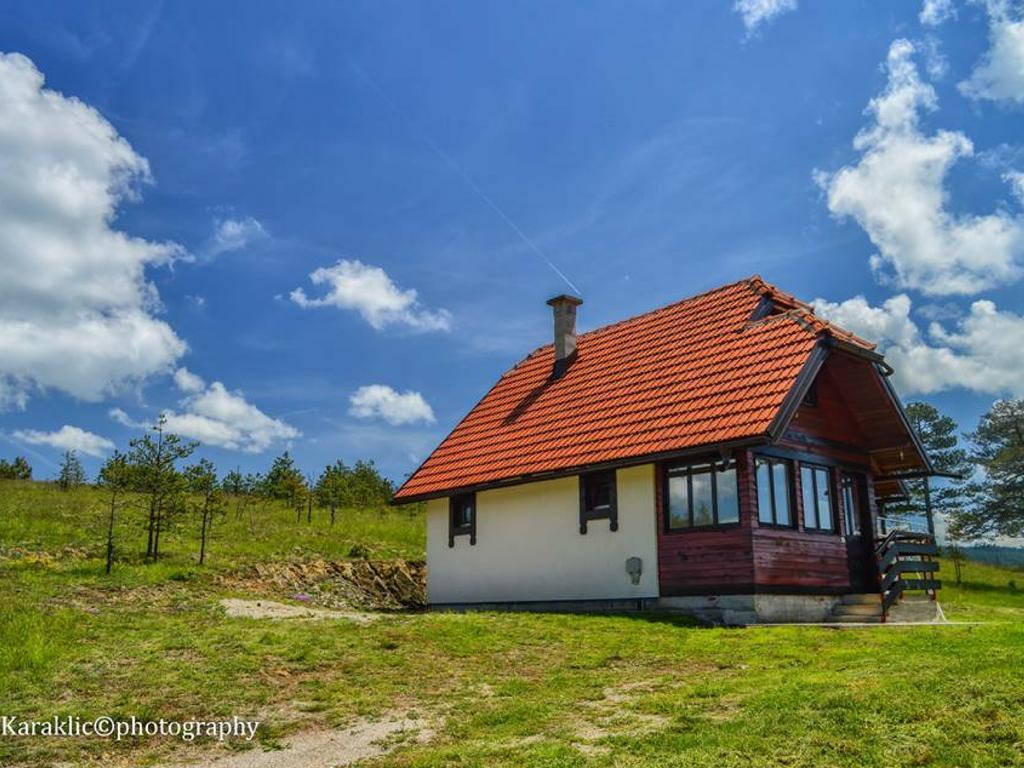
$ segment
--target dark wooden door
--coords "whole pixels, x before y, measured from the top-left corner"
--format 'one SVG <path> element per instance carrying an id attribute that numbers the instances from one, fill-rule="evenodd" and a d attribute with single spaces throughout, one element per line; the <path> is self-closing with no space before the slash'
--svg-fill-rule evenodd
<path id="1" fill-rule="evenodd" d="M 879 591 L 873 549 L 873 530 L 867 496 L 867 483 L 863 474 L 854 472 L 843 472 L 841 476 L 841 489 L 850 576 L 852 591 L 862 593 Z"/>

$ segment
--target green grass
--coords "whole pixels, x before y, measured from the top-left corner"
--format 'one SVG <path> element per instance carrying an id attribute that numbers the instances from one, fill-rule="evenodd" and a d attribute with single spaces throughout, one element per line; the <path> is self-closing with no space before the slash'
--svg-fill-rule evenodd
<path id="1" fill-rule="evenodd" d="M 166 562 L 147 566 L 132 558 L 110 578 L 102 576 L 99 549 L 81 525 L 101 496 L 86 490 L 78 500 L 41 486 L 0 487 L 0 711 L 25 717 L 127 715 L 170 718 L 262 715 L 261 747 L 278 746 L 282 735 L 309 726 L 342 726 L 355 718 L 399 711 L 441 724 L 428 744 L 407 744 L 368 765 L 421 767 L 448 766 L 1024 766 L 1024 595 L 1009 582 L 1024 584 L 1024 572 L 967 563 L 962 586 L 952 587 L 952 567 L 944 562 L 943 604 L 950 620 L 987 623 L 838 631 L 812 627 L 704 629 L 682 620 L 645 616 L 408 613 L 388 616 L 368 625 L 227 619 L 217 603 L 227 592 L 216 575 L 253 561 L 317 556 L 342 557 L 355 542 L 377 554 L 422 557 L 422 518 L 399 511 L 349 511 L 331 532 L 323 519 L 297 526 L 288 511 L 269 509 L 253 533 L 242 523 L 215 538 L 209 567 L 194 565 L 194 537 L 184 528 L 168 541 Z M 102 740 L 0 740 L 0 764 L 42 765 L 59 760 L 110 765 L 144 765 L 167 759 L 180 744 L 149 739 L 112 745 Z M 125 538 L 138 553 L 141 532 Z"/>

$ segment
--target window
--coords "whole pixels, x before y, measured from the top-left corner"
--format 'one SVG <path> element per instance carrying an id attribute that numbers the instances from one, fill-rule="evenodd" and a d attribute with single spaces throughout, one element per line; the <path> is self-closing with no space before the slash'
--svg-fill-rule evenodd
<path id="1" fill-rule="evenodd" d="M 793 526 L 791 510 L 792 486 L 791 464 L 787 460 L 763 457 L 757 457 L 755 462 L 758 503 L 758 519 L 761 524 L 780 526 Z"/>
<path id="2" fill-rule="evenodd" d="M 859 495 L 857 485 L 857 478 L 853 475 L 844 472 L 842 479 L 842 495 L 847 535 L 860 535 Z"/>
<path id="3" fill-rule="evenodd" d="M 451 497 L 449 501 L 449 546 L 454 548 L 455 536 L 469 535 L 471 546 L 476 544 L 476 509 L 475 494 L 469 493 Z"/>
<path id="4" fill-rule="evenodd" d="M 829 468 L 807 464 L 801 464 L 801 473 L 802 495 L 804 511 L 804 529 L 809 530 L 834 531 L 834 526 L 831 499 L 830 472 Z"/>
<path id="5" fill-rule="evenodd" d="M 586 534 L 588 521 L 608 519 L 610 531 L 616 531 L 618 527 L 617 513 L 616 475 L 615 470 L 607 470 L 580 475 L 580 534 Z"/>
<path id="6" fill-rule="evenodd" d="M 739 523 L 738 488 L 735 463 L 730 461 L 724 464 L 714 463 L 669 467 L 666 472 L 666 507 L 665 524 L 667 530 L 681 530 Z"/>

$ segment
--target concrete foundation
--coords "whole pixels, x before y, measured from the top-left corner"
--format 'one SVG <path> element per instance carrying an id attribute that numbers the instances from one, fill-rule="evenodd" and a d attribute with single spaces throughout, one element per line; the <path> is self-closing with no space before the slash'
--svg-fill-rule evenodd
<path id="1" fill-rule="evenodd" d="M 833 609 L 840 601 L 840 596 L 822 595 L 795 595 L 751 594 L 739 595 L 668 597 L 659 598 L 653 606 L 655 610 L 683 613 L 711 623 L 727 625 L 742 625 L 762 623 L 812 623 L 829 621 Z"/>

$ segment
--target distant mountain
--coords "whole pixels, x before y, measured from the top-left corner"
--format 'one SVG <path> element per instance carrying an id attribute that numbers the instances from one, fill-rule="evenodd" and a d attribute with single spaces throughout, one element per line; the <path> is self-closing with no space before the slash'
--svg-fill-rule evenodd
<path id="1" fill-rule="evenodd" d="M 973 546 L 964 546 L 960 548 L 967 558 L 975 561 L 993 565 L 1013 567 L 1024 567 L 1024 548 L 993 545 L 977 545 Z"/>

